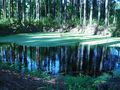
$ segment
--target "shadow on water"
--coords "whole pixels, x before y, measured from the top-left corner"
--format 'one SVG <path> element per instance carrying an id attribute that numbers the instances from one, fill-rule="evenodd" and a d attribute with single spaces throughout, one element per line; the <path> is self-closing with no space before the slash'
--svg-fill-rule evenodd
<path id="1" fill-rule="evenodd" d="M 24 70 L 31 71 L 44 71 L 52 75 L 61 74 L 65 75 L 68 74 L 73 75 L 77 75 L 81 73 L 87 75 L 94 76 L 99 75 L 103 72 L 108 72 L 112 70 L 116 69 L 120 67 L 120 49 L 112 47 L 112 48 L 104 46 L 98 46 L 82 45 L 66 46 L 48 47 L 33 47 L 21 46 L 14 44 L 0 44 L 0 60 L 4 63 L 6 63 L 15 64 L 17 69 L 22 72 L 26 71 Z"/>

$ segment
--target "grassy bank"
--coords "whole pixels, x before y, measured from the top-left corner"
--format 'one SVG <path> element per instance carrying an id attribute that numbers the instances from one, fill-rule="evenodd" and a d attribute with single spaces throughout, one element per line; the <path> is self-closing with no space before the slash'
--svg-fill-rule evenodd
<path id="1" fill-rule="evenodd" d="M 5 73 L 7 70 L 7 73 L 13 72 L 17 74 L 15 75 L 21 76 L 22 74 L 23 79 L 25 75 L 25 79 L 26 77 L 27 79 L 31 77 L 34 81 L 34 79 L 39 80 L 45 81 L 49 83 L 56 83 L 55 86 L 56 84 L 55 88 L 57 88 L 54 90 L 59 90 L 60 88 L 60 87 L 64 86 L 63 89 L 64 90 L 95 90 L 98 85 L 107 82 L 107 80 L 111 77 L 107 74 L 104 74 L 98 77 L 93 77 L 81 75 L 75 76 L 77 77 L 73 76 L 67 76 L 69 75 L 64 76 L 60 76 L 52 77 L 47 74 L 43 72 L 36 72 L 38 71 L 34 72 L 36 71 L 32 72 L 28 72 L 30 73 L 26 72 L 25 72 L 23 77 L 23 74 L 21 73 L 14 67 L 16 67 L 13 63 L 12 65 L 7 63 L 8 64 L 2 63 L 0 63 L 0 70 L 4 71 Z M 50 85 L 48 85 L 48 88 L 51 90 L 54 88 Z M 63 86 L 60 86 L 61 84 Z M 59 83 L 60 85 L 58 85 Z M 46 88 L 45 90 L 47 90 Z"/>

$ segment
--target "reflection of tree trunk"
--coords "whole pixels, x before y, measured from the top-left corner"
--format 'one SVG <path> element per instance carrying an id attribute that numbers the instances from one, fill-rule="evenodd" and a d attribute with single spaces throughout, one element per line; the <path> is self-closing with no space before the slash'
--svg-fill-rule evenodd
<path id="1" fill-rule="evenodd" d="M 33 53 L 33 49 L 34 48 L 30 47 L 30 56 L 31 66 L 31 72 L 33 68 L 32 67 L 33 67 L 32 62 L 33 55 L 32 51 Z"/>
<path id="2" fill-rule="evenodd" d="M 118 48 L 118 61 L 120 64 L 120 50 Z"/>
<path id="3" fill-rule="evenodd" d="M 102 49 L 102 53 L 101 58 L 99 71 L 101 72 L 103 68 L 103 63 L 104 55 L 106 54 L 105 50 L 106 50 L 104 46 Z"/>
<path id="4" fill-rule="evenodd" d="M 97 56 L 95 56 L 95 58 L 93 64 L 94 64 L 93 67 L 93 76 L 95 77 L 96 76 L 96 72 L 97 62 Z M 95 46 L 94 51 L 94 55 L 99 55 L 98 54 L 97 49 L 97 46 Z"/>
<path id="5" fill-rule="evenodd" d="M 87 70 L 87 73 L 89 73 L 89 66 L 90 54 L 90 45 L 88 45 L 87 48 L 87 68 L 86 66 Z"/>
<path id="6" fill-rule="evenodd" d="M 5 51 L 6 61 L 8 64 L 8 47 L 6 47 Z"/>
<path id="7" fill-rule="evenodd" d="M 67 67 L 68 55 L 68 49 L 69 48 L 65 47 L 65 74 L 67 71 Z"/>
<path id="8" fill-rule="evenodd" d="M 89 63 L 89 74 L 91 75 L 93 72 L 93 62 L 94 50 L 93 48 L 90 48 L 90 52 Z"/>
<path id="9" fill-rule="evenodd" d="M 3 60 L 3 51 L 1 46 L 0 48 L 0 59 L 1 57 L 0 62 Z"/>
<path id="10" fill-rule="evenodd" d="M 101 46 L 97 47 L 97 55 L 96 59 L 97 57 L 96 64 L 96 72 L 95 70 L 96 74 L 98 74 L 100 73 L 99 69 L 102 62 L 101 63 L 102 55 L 102 51 L 103 47 L 99 47 Z"/>
<path id="11" fill-rule="evenodd" d="M 40 70 L 40 48 L 38 47 L 36 47 L 36 52 L 37 56 L 36 54 L 37 65 L 37 69 Z"/>
<path id="12" fill-rule="evenodd" d="M 109 49 L 110 60 L 110 69 L 109 69 L 111 72 L 112 68 L 112 56 L 110 48 Z"/>
<path id="13" fill-rule="evenodd" d="M 77 56 L 77 68 L 78 72 L 80 70 L 79 66 L 80 68 L 80 47 L 78 47 Z"/>
<path id="14" fill-rule="evenodd" d="M 63 48 L 61 46 L 60 51 L 60 70 L 63 74 L 63 56 L 64 58 L 63 52 Z"/>
<path id="15" fill-rule="evenodd" d="M 18 49 L 19 54 L 18 52 L 19 56 L 19 70 L 21 70 L 22 66 L 21 67 L 22 63 L 22 54 L 23 46 L 19 46 Z"/>
<path id="16" fill-rule="evenodd" d="M 82 68 L 84 69 L 82 69 L 86 74 L 87 67 L 86 69 L 87 65 L 87 47 L 85 45 L 83 52 L 83 64 Z"/>
<path id="17" fill-rule="evenodd" d="M 48 57 L 47 55 L 48 61 L 48 72 L 50 72 L 50 55 L 49 51 L 50 53 L 50 48 L 48 48 Z"/>
<path id="18" fill-rule="evenodd" d="M 81 48 L 81 57 L 80 61 L 81 59 L 80 64 L 80 70 L 82 70 L 83 62 L 83 57 L 84 45 L 82 45 Z"/>
<path id="19" fill-rule="evenodd" d="M 29 66 L 27 64 L 27 46 L 25 46 L 24 49 L 24 61 L 25 67 Z"/>
<path id="20" fill-rule="evenodd" d="M 70 64 L 71 60 L 71 56 L 70 58 L 72 51 L 70 46 L 68 50 L 69 51 L 68 54 L 69 58 L 68 56 L 67 65 L 68 63 L 67 68 L 67 73 L 69 73 L 71 66 L 71 62 Z"/>
<path id="21" fill-rule="evenodd" d="M 15 46 L 13 46 L 11 51 L 12 55 L 12 62 L 15 63 Z"/>
<path id="22" fill-rule="evenodd" d="M 21 64 L 22 62 L 22 51 L 23 47 L 21 46 L 19 46 L 19 60 Z"/>

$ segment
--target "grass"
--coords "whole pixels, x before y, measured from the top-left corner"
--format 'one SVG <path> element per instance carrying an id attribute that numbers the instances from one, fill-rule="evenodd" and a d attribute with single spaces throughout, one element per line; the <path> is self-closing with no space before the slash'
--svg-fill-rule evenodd
<path id="1" fill-rule="evenodd" d="M 104 73 L 100 76 L 96 77 L 92 77 L 85 75 L 79 75 L 75 77 L 76 76 L 71 76 L 67 75 L 61 78 L 64 78 L 63 81 L 64 79 L 63 83 L 64 81 L 66 88 L 65 86 L 65 90 L 96 90 L 96 86 L 100 85 L 101 84 L 106 83 L 111 77 L 109 74 L 105 73 Z M 31 71 L 33 72 L 27 72 L 23 73 L 25 74 L 25 76 L 35 77 L 39 78 L 43 80 L 49 80 L 53 78 L 50 76 L 45 72 Z M 7 63 L 6 64 L 1 62 L 0 63 L 0 69 L 3 70 L 8 70 L 13 71 L 17 73 L 19 75 L 20 73 L 18 71 L 16 72 L 16 68 L 15 70 L 16 65 Z M 48 89 L 50 88 L 52 89 L 52 87 L 50 87 L 50 85 L 47 87 Z M 59 88 L 57 89 L 59 90 Z"/>
<path id="2" fill-rule="evenodd" d="M 67 86 L 67 89 L 70 90 L 96 90 L 96 87 L 101 84 L 106 83 L 111 76 L 108 74 L 104 73 L 100 76 L 96 77 L 85 76 L 83 75 L 75 77 L 71 76 L 65 76 L 65 82 Z"/>
<path id="3" fill-rule="evenodd" d="M 47 80 L 51 79 L 50 78 L 50 75 L 47 74 L 47 72 L 37 71 L 29 71 L 27 70 L 26 72 L 26 70 L 23 72 L 19 70 L 18 69 L 18 65 L 7 63 L 0 62 L 0 70 L 8 70 L 13 71 L 17 73 L 22 73 L 28 76 L 41 78 Z"/>
<path id="4" fill-rule="evenodd" d="M 62 44 L 62 46 L 65 45 L 71 45 L 78 44 L 89 45 L 93 46 L 91 45 L 106 45 L 112 47 L 120 47 L 120 38 L 114 37 L 105 36 L 95 35 L 87 35 L 83 34 L 69 33 L 38 33 L 30 34 L 24 33 L 26 34 L 21 34 L 6 36 L 2 37 L 1 35 L 0 40 L 0 42 L 3 43 L 7 42 L 19 44 L 18 45 L 34 46 L 47 47 L 61 46 Z"/>

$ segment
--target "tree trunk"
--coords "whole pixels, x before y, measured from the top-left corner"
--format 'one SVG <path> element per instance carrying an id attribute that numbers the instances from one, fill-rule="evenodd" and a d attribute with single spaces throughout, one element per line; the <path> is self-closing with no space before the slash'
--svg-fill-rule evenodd
<path id="1" fill-rule="evenodd" d="M 98 0 L 98 25 L 99 25 L 101 13 L 101 0 Z"/>
<path id="2" fill-rule="evenodd" d="M 41 13 L 41 0 L 38 0 L 39 8 L 39 21 L 41 16 L 42 16 Z"/>
<path id="3" fill-rule="evenodd" d="M 22 15 L 23 13 L 22 17 L 23 15 L 23 20 L 25 23 L 26 17 L 26 0 L 23 0 L 22 2 L 23 8 Z"/>
<path id="4" fill-rule="evenodd" d="M 32 0 L 30 0 L 29 3 L 30 6 L 29 11 L 29 22 L 31 22 L 32 16 Z"/>
<path id="5" fill-rule="evenodd" d="M 6 0 L 3 0 L 3 17 L 6 18 Z"/>
<path id="6" fill-rule="evenodd" d="M 36 0 L 36 20 L 40 19 L 39 18 L 39 0 Z"/>
<path id="7" fill-rule="evenodd" d="M 83 21 L 83 25 L 86 26 L 86 0 L 84 0 L 84 14 Z"/>
<path id="8" fill-rule="evenodd" d="M 92 25 L 93 13 L 93 0 L 91 0 L 90 5 L 90 20 L 89 21 L 90 25 Z"/>
<path id="9" fill-rule="evenodd" d="M 14 12 L 13 7 L 14 9 L 13 4 L 13 0 L 10 0 L 10 18 L 13 18 L 14 14 Z"/>
<path id="10" fill-rule="evenodd" d="M 105 28 L 107 28 L 108 24 L 108 0 L 105 0 Z"/>
<path id="11" fill-rule="evenodd" d="M 67 0 L 64 0 L 64 22 L 66 22 L 67 16 Z"/>
<path id="12" fill-rule="evenodd" d="M 82 25 L 82 0 L 80 0 L 79 13 L 80 11 L 80 25 Z"/>
<path id="13" fill-rule="evenodd" d="M 22 9 L 21 0 L 18 0 L 18 19 L 19 23 L 21 23 L 22 17 Z"/>
<path id="14" fill-rule="evenodd" d="M 55 19 L 55 13 L 56 15 L 55 9 L 56 11 L 56 5 L 55 0 L 53 2 L 53 16 Z"/>

